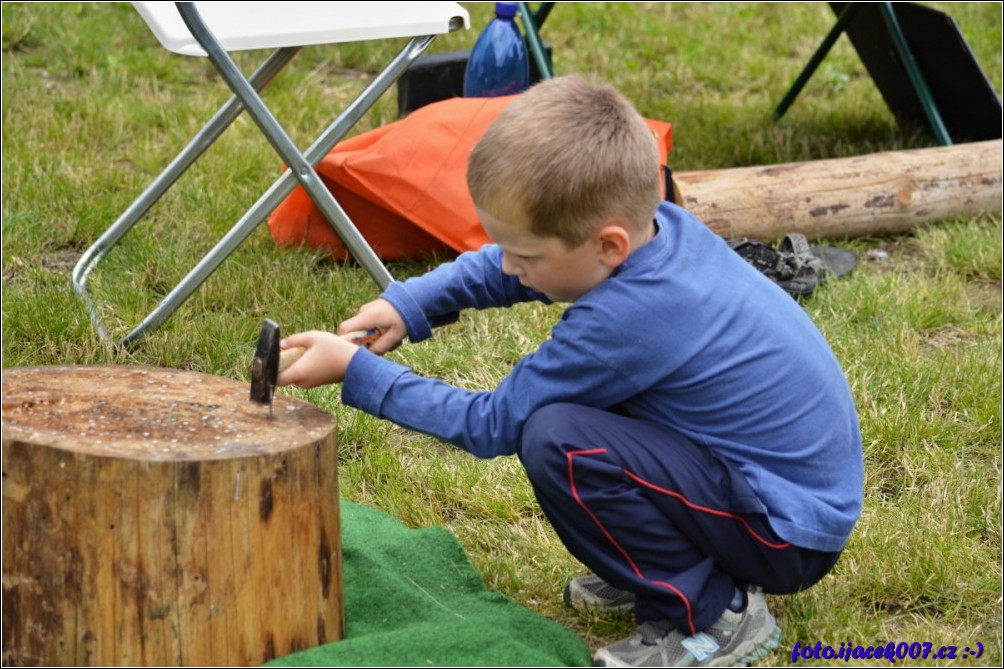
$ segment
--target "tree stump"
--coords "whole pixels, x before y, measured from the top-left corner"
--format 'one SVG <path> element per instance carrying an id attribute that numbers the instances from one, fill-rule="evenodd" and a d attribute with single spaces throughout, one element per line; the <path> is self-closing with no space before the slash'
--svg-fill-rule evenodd
<path id="1" fill-rule="evenodd" d="M 307 403 L 277 396 L 273 414 L 248 400 L 248 384 L 193 372 L 139 367 L 101 366 L 18 368 L 3 372 L 2 447 L 3 483 L 3 665 L 137 665 L 158 666 L 259 665 L 272 658 L 342 638 L 343 624 L 337 457 L 333 416 Z"/>

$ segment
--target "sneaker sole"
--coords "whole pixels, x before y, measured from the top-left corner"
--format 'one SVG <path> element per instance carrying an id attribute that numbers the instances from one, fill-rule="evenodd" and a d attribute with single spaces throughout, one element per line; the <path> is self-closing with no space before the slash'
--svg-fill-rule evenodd
<path id="1" fill-rule="evenodd" d="M 779 645 L 781 636 L 781 629 L 775 624 L 772 630 L 766 634 L 762 641 L 750 640 L 741 644 L 731 653 L 725 656 L 711 658 L 707 664 L 696 663 L 696 666 L 722 667 L 727 666 L 747 666 L 762 659 L 771 653 Z M 599 650 L 593 655 L 592 667 L 626 667 L 631 665 L 606 652 L 606 648 Z"/>
<path id="2" fill-rule="evenodd" d="M 713 658 L 707 666 L 729 666 L 746 665 L 761 660 L 779 646 L 781 635 L 781 629 L 775 624 L 772 630 L 767 634 L 763 640 L 750 640 L 741 644 L 731 653 L 726 656 Z"/>
<path id="3" fill-rule="evenodd" d="M 634 610 L 635 606 L 634 601 L 614 606 L 600 601 L 591 601 L 581 596 L 574 597 L 570 586 L 566 586 L 563 593 L 563 599 L 565 604 L 570 607 L 577 610 L 584 610 L 614 612 L 630 612 Z"/>

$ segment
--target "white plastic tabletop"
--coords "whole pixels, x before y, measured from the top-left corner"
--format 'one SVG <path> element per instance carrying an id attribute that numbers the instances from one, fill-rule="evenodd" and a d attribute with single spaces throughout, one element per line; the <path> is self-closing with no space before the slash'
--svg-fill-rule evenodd
<path id="1" fill-rule="evenodd" d="M 195 2 L 197 9 L 209 29 L 227 51 L 298 46 L 441 34 L 469 26 L 469 13 L 456 2 L 229 2 Z M 183 55 L 204 56 L 205 52 L 191 35 L 173 2 L 132 2 L 164 48 Z"/>

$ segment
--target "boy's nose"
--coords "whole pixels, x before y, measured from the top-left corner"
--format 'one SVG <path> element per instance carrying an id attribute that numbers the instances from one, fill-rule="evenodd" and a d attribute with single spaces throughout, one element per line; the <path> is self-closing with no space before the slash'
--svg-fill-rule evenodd
<path id="1" fill-rule="evenodd" d="M 518 275 L 518 268 L 513 262 L 511 256 L 507 253 L 503 253 L 502 258 L 501 268 L 504 273 L 508 275 Z"/>

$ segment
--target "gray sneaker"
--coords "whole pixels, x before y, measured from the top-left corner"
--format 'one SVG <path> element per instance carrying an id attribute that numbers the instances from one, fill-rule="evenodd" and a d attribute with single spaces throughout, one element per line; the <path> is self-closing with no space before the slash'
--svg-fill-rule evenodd
<path id="1" fill-rule="evenodd" d="M 694 636 L 686 637 L 665 621 L 643 623 L 632 637 L 600 649 L 594 655 L 594 666 L 631 667 L 739 666 L 760 660 L 779 644 L 781 631 L 767 607 L 763 596 L 758 589 L 749 591 L 747 608 L 741 614 L 728 610 L 707 630 Z"/>
<path id="2" fill-rule="evenodd" d="M 564 591 L 564 600 L 567 605 L 577 609 L 595 609 L 609 611 L 633 611 L 635 604 L 635 597 L 634 593 L 618 589 L 608 584 L 597 576 L 591 574 L 576 578 L 567 585 Z"/>

